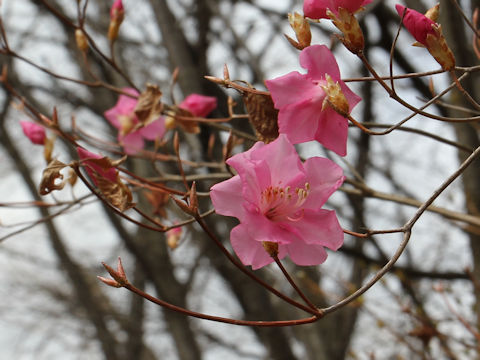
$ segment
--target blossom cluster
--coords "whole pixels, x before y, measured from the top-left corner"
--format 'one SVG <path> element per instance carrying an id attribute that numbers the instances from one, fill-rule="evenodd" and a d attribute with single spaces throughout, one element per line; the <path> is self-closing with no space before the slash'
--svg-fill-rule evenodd
<path id="1" fill-rule="evenodd" d="M 341 79 L 339 67 L 333 54 L 326 45 L 312 44 L 309 20 L 330 19 L 342 34 L 339 38 L 352 53 L 362 57 L 364 42 L 362 31 L 355 17 L 372 0 L 305 0 L 303 6 L 304 15 L 289 13 L 289 20 L 298 40 L 287 38 L 292 45 L 300 50 L 299 63 L 306 73 L 295 71 L 264 82 L 269 92 L 267 103 L 273 104 L 276 120 L 275 131 L 246 151 L 235 155 L 226 160 L 226 164 L 236 171 L 237 175 L 211 187 L 210 196 L 216 213 L 237 218 L 240 224 L 232 229 L 230 238 L 233 249 L 243 263 L 257 269 L 288 255 L 297 265 L 318 265 L 327 259 L 326 247 L 336 251 L 343 243 L 343 231 L 334 211 L 322 208 L 333 193 L 342 185 L 344 178 L 342 169 L 328 158 L 314 157 L 301 161 L 294 144 L 315 141 L 340 156 L 346 156 L 349 120 L 353 120 L 350 113 L 361 100 Z M 160 100 L 161 92 L 157 87 L 149 86 L 141 93 L 133 88 L 123 88 L 115 106 L 104 112 L 104 116 L 118 132 L 117 140 L 127 155 L 134 155 L 144 150 L 146 141 L 162 141 L 167 131 L 179 125 L 186 132 L 196 133 L 200 131 L 196 118 L 208 116 L 217 106 L 216 98 L 197 94 L 190 94 L 178 105 L 165 106 Z M 446 43 L 436 19 L 438 8 L 434 8 L 424 15 L 397 4 L 396 9 L 405 26 L 421 46 L 425 47 L 445 70 L 452 71 L 455 66 L 455 58 Z M 126 191 L 113 164 L 103 157 L 78 147 L 78 155 L 93 183 L 98 187 L 115 187 L 116 191 Z M 125 12 L 121 0 L 116 0 L 111 9 L 110 17 L 109 40 L 113 43 L 117 37 Z M 35 123 L 21 122 L 22 129 L 32 143 L 46 146 L 47 140 L 44 127 Z M 121 205 L 125 209 L 132 205 L 129 200 Z M 85 38 L 85 44 L 78 47 L 88 48 Z"/>

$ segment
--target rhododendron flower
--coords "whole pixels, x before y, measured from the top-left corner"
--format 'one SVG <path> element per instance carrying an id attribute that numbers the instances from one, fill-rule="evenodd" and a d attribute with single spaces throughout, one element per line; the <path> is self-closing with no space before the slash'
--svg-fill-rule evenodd
<path id="1" fill-rule="evenodd" d="M 441 26 L 430 18 L 431 17 L 422 14 L 412 9 L 406 8 L 404 6 L 397 4 L 396 7 L 399 16 L 403 16 L 404 11 L 403 23 L 407 29 L 412 35 L 421 45 L 425 46 L 430 53 L 441 66 L 445 70 L 452 70 L 455 66 L 455 59 L 452 52 L 448 46 L 442 33 Z M 435 15 L 438 9 L 433 8 L 428 12 Z"/>
<path id="2" fill-rule="evenodd" d="M 230 238 L 233 249 L 244 265 L 251 265 L 254 270 L 273 262 L 272 253 L 278 254 L 279 260 L 288 254 L 297 265 L 315 265 L 325 262 L 327 255 L 324 247 L 336 250 L 342 245 L 344 236 L 334 211 L 321 209 L 329 197 L 342 183 L 344 178 L 342 169 L 331 161 L 320 157 L 313 157 L 302 163 L 294 148 L 285 135 L 280 135 L 278 139 L 268 144 L 258 142 L 249 150 L 229 158 L 226 162 L 239 173 L 230 179 L 212 186 L 210 194 L 216 212 L 223 215 L 237 217 L 241 223 L 231 231 Z"/>
<path id="3" fill-rule="evenodd" d="M 157 119 L 145 126 L 138 128 L 139 121 L 134 112 L 134 110 L 137 104 L 137 99 L 124 95 L 120 95 L 118 100 L 115 106 L 104 113 L 104 115 L 113 126 L 119 130 L 118 137 L 118 141 L 123 145 L 124 149 L 127 154 L 134 154 L 143 149 L 144 145 L 144 139 L 149 140 L 154 140 L 163 136 L 165 132 L 164 118 Z M 139 96 L 139 93 L 135 89 L 129 88 L 124 88 L 123 91 L 134 96 Z"/>
<path id="4" fill-rule="evenodd" d="M 361 99 L 355 94 L 341 81 L 339 69 L 335 59 L 330 50 L 325 45 L 314 45 L 304 49 L 300 54 L 300 65 L 308 70 L 307 74 L 301 74 L 296 71 L 272 80 L 265 81 L 266 85 L 270 92 L 275 106 L 279 111 L 278 120 L 279 132 L 286 134 L 292 143 L 298 143 L 315 140 L 342 156 L 346 155 L 346 146 L 348 131 L 348 122 L 346 118 L 338 113 L 333 107 L 328 105 L 329 98 L 326 93 L 325 89 L 337 88 L 331 84 L 337 82 L 348 103 L 350 111 Z"/>
<path id="5" fill-rule="evenodd" d="M 99 185 L 98 184 L 97 178 L 102 177 L 112 182 L 117 182 L 118 177 L 117 174 L 117 170 L 113 167 L 106 169 L 92 161 L 87 160 L 90 159 L 102 159 L 103 156 L 91 152 L 80 147 L 77 147 L 77 152 L 81 160 L 85 160 L 84 167 L 87 173 L 95 185 Z"/>
<path id="6" fill-rule="evenodd" d="M 369 4 L 373 0 L 305 0 L 303 7 L 304 15 L 309 18 L 314 19 L 328 18 L 327 9 L 336 14 L 338 14 L 338 9 L 343 8 L 352 14 L 356 12 L 365 5 Z"/>
<path id="7" fill-rule="evenodd" d="M 196 117 L 205 117 L 209 115 L 217 106 L 217 100 L 215 97 L 207 96 L 196 94 L 191 94 L 184 99 L 179 105 L 179 107 L 190 112 L 190 113 Z"/>
<path id="8" fill-rule="evenodd" d="M 24 133 L 33 144 L 42 145 L 44 145 L 46 140 L 46 133 L 44 127 L 38 124 L 32 122 L 24 121 L 20 121 L 20 124 Z"/>

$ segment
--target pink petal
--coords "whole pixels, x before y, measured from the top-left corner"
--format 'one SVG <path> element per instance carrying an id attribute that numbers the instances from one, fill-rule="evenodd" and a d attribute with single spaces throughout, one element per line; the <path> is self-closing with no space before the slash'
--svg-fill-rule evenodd
<path id="1" fill-rule="evenodd" d="M 334 110 L 328 107 L 321 114 L 318 126 L 315 135 L 315 139 L 327 148 L 342 156 L 346 156 L 346 149 L 348 134 L 348 120 Z"/>
<path id="2" fill-rule="evenodd" d="M 299 178 L 305 179 L 303 170 L 303 166 L 297 153 L 293 145 L 288 140 L 286 135 L 280 134 L 276 140 L 262 147 L 251 153 L 251 158 L 254 160 L 264 159 L 270 173 L 271 182 L 266 185 L 279 186 L 283 186 L 300 181 Z"/>
<path id="3" fill-rule="evenodd" d="M 306 76 L 295 71 L 280 77 L 270 80 L 266 80 L 265 83 L 272 96 L 274 102 L 275 108 L 280 109 L 290 104 L 293 104 L 311 98 L 317 91 L 317 86 Z"/>
<path id="4" fill-rule="evenodd" d="M 20 124 L 25 135 L 33 144 L 42 145 L 46 144 L 45 143 L 46 137 L 46 133 L 44 127 L 38 124 L 32 122 L 24 121 L 20 121 Z"/>
<path id="5" fill-rule="evenodd" d="M 358 11 L 361 7 L 371 3 L 372 0 L 336 0 L 336 9 L 340 8 L 340 7 L 348 10 L 352 14 Z"/>
<path id="6" fill-rule="evenodd" d="M 251 265 L 253 270 L 255 270 L 273 262 L 273 258 L 267 253 L 263 247 L 262 243 L 254 240 L 248 234 L 246 225 L 240 224 L 231 231 L 230 238 L 233 250 L 244 265 Z"/>
<path id="7" fill-rule="evenodd" d="M 165 122 L 164 118 L 160 118 L 160 119 L 154 121 L 138 130 L 143 138 L 147 139 L 148 140 L 152 140 L 152 141 L 162 137 L 164 135 L 165 131 Z"/>
<path id="8" fill-rule="evenodd" d="M 236 217 L 241 221 L 245 218 L 244 213 L 245 213 L 243 205 L 244 199 L 242 195 L 242 181 L 238 175 L 227 180 L 214 185 L 210 190 L 210 198 L 217 214 Z"/>
<path id="9" fill-rule="evenodd" d="M 317 245 L 311 245 L 303 243 L 299 241 L 300 242 L 294 242 L 285 246 L 288 253 L 292 261 L 298 265 L 304 266 L 308 266 L 317 265 L 323 263 L 327 258 L 327 254 L 323 246 Z"/>
<path id="10" fill-rule="evenodd" d="M 295 144 L 310 141 L 315 139 L 315 135 L 317 131 L 321 114 L 321 101 L 319 104 L 315 104 L 312 100 L 306 100 L 306 101 L 288 106 L 282 109 L 279 113 L 278 119 L 279 133 L 286 135 L 291 143 Z"/>
<path id="11" fill-rule="evenodd" d="M 329 248 L 333 250 L 337 250 L 343 244 L 344 236 L 343 230 L 338 221 L 335 211 L 331 210 L 320 209 L 315 211 L 306 209 L 300 221 L 294 222 L 289 222 L 287 225 L 290 231 L 296 235 L 303 243 L 310 244 L 321 245 Z M 296 241 L 291 241 L 290 244 L 299 242 L 298 240 Z"/>
<path id="12" fill-rule="evenodd" d="M 118 139 L 124 148 L 125 153 L 129 155 L 133 155 L 137 153 L 143 149 L 144 147 L 144 141 L 142 136 L 140 132 L 139 131 L 135 131 L 135 132 L 130 133 Z"/>
<path id="13" fill-rule="evenodd" d="M 217 107 L 217 100 L 215 97 L 199 95 L 200 94 L 191 94 L 185 98 L 183 102 L 179 106 L 179 107 L 189 111 L 196 117 L 206 117 L 212 111 Z"/>
<path id="14" fill-rule="evenodd" d="M 303 5 L 303 9 L 304 15 L 312 19 L 316 19 L 327 18 L 326 11 L 327 8 L 333 8 L 333 0 L 305 0 Z"/>
<path id="15" fill-rule="evenodd" d="M 261 213 L 246 211 L 245 216 L 242 223 L 246 225 L 250 237 L 255 240 L 261 242 L 267 241 L 268 242 L 273 242 L 281 244 L 286 244 L 296 240 L 296 236 L 285 227 L 279 225 L 279 223 L 271 221 Z"/>
<path id="16" fill-rule="evenodd" d="M 349 107 L 350 113 L 356 105 L 361 101 L 361 97 L 355 94 L 343 81 L 339 80 L 339 83 L 342 91 L 346 98 L 349 105 Z"/>
<path id="17" fill-rule="evenodd" d="M 325 79 L 325 74 L 329 74 L 334 81 L 340 80 L 340 72 L 334 56 L 330 50 L 324 45 L 313 45 L 304 49 L 300 54 L 300 65 L 304 68 L 308 70 L 308 76 L 313 79 Z"/>
<path id="18" fill-rule="evenodd" d="M 118 121 L 118 116 L 124 115 L 125 116 L 130 116 L 132 115 L 138 100 L 134 98 L 124 95 L 120 95 L 115 106 L 108 110 L 104 112 L 104 117 L 116 128 L 121 130 L 121 125 L 119 119 Z M 124 88 L 121 90 L 134 96 L 139 96 L 139 93 L 135 89 L 131 88 Z"/>
<path id="19" fill-rule="evenodd" d="M 107 170 L 96 164 L 87 160 L 84 167 L 86 171 L 96 186 L 97 184 L 96 177 L 101 176 L 112 182 L 117 182 L 117 171 L 114 167 L 107 169 Z M 92 159 L 100 159 L 104 156 L 97 154 L 93 153 L 84 149 L 80 147 L 77 147 L 77 152 L 81 160 Z"/>
<path id="20" fill-rule="evenodd" d="M 246 200 L 254 204 L 258 203 L 260 196 L 262 190 L 272 184 L 268 167 L 263 160 L 251 160 L 251 153 L 266 145 L 262 142 L 256 142 L 252 148 L 245 152 L 237 154 L 228 159 L 226 163 L 234 168 L 238 173 L 242 181 L 243 187 L 243 193 Z"/>
<path id="21" fill-rule="evenodd" d="M 426 38 L 428 34 L 435 34 L 435 32 L 431 26 L 436 24 L 436 23 L 422 14 L 412 9 L 407 8 L 405 16 L 403 19 L 403 23 L 407 29 L 417 41 L 426 46 Z M 400 17 L 402 16 L 405 8 L 404 6 L 397 4 L 395 7 Z"/>
<path id="22" fill-rule="evenodd" d="M 332 161 L 328 159 L 320 157 L 313 157 L 306 160 L 304 164 L 306 175 L 306 180 L 310 185 L 310 191 L 303 208 L 310 209 L 318 209 L 324 205 L 327 200 L 342 184 L 344 180 L 343 169 Z"/>

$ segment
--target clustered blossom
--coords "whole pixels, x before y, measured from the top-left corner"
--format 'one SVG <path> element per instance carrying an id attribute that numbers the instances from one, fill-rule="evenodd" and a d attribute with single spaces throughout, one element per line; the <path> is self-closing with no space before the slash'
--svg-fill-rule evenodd
<path id="1" fill-rule="evenodd" d="M 20 121 L 20 124 L 25 135 L 33 144 L 40 145 L 44 145 L 46 141 L 46 133 L 44 127 L 35 123 L 26 121 Z"/>
<path id="2" fill-rule="evenodd" d="M 230 239 L 233 249 L 244 265 L 251 265 L 254 270 L 273 262 L 272 253 L 278 254 L 279 260 L 287 255 L 298 265 L 316 265 L 324 262 L 327 257 L 324 247 L 336 250 L 343 244 L 343 231 L 339 224 L 334 211 L 321 209 L 329 197 L 342 183 L 344 178 L 342 169 L 331 161 L 320 157 L 309 158 L 302 164 L 296 151 L 285 135 L 280 135 L 278 139 L 268 144 L 258 142 L 248 151 L 236 155 L 227 160 L 227 164 L 233 167 L 239 174 L 230 179 L 215 185 L 211 188 L 211 199 L 217 213 L 238 218 L 241 223 L 231 231 Z"/>
<path id="3" fill-rule="evenodd" d="M 104 113 L 105 118 L 116 128 L 119 130 L 118 135 L 118 140 L 123 146 L 126 153 L 131 155 L 136 153 L 144 148 L 144 140 L 155 140 L 162 137 L 165 132 L 164 118 L 159 118 L 144 126 L 139 127 L 139 121 L 134 112 L 139 94 L 134 88 L 124 88 L 123 91 L 135 97 L 120 95 L 118 100 L 115 106 Z"/>
<path id="4" fill-rule="evenodd" d="M 338 86 L 347 102 L 347 114 L 361 99 L 355 94 L 341 81 L 339 68 L 331 51 L 325 45 L 313 45 L 304 49 L 300 54 L 300 65 L 307 70 L 307 74 L 301 74 L 295 71 L 283 76 L 265 82 L 272 96 L 275 106 L 279 111 L 278 121 L 279 132 L 287 135 L 290 141 L 294 144 L 313 140 L 317 140 L 327 148 L 342 156 L 346 155 L 346 146 L 348 131 L 348 122 L 344 115 L 340 114 L 336 109 L 327 103 L 332 100 L 325 91 L 332 88 L 332 82 Z"/>
<path id="5" fill-rule="evenodd" d="M 306 16 L 312 19 L 316 19 L 329 18 L 327 14 L 327 10 L 329 10 L 335 14 L 338 14 L 340 8 L 346 9 L 349 13 L 353 14 L 359 10 L 364 6 L 370 3 L 373 0 L 304 0 L 303 10 L 305 15 Z"/>

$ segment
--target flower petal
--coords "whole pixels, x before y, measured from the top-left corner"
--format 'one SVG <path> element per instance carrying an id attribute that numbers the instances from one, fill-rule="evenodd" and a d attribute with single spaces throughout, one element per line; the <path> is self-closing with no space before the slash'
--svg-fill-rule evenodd
<path id="1" fill-rule="evenodd" d="M 344 177 L 342 168 L 330 160 L 322 157 L 314 157 L 306 160 L 304 164 L 306 175 L 306 180 L 310 185 L 310 191 L 303 208 L 310 209 L 318 209 L 324 205 L 327 200 L 342 184 L 345 177 Z"/>
<path id="2" fill-rule="evenodd" d="M 296 104 L 287 106 L 280 111 L 278 117 L 279 133 L 287 135 L 289 141 L 294 144 L 310 141 L 315 139 L 315 135 L 317 131 L 321 114 L 321 104 L 316 104 L 310 99 Z"/>
<path id="3" fill-rule="evenodd" d="M 247 229 L 247 225 L 240 224 L 233 229 L 230 235 L 230 238 L 233 250 L 244 265 L 251 265 L 253 270 L 255 270 L 273 262 L 273 258 L 265 251 L 261 242 L 256 241 L 249 236 Z"/>
<path id="4" fill-rule="evenodd" d="M 244 207 L 243 205 L 244 199 L 242 195 L 242 181 L 238 175 L 227 180 L 214 185 L 210 190 L 210 196 L 216 213 L 223 215 L 237 217 L 241 222 L 244 218 Z"/>
<path id="5" fill-rule="evenodd" d="M 260 161 L 259 160 L 264 159 L 265 163 L 269 170 L 272 181 L 267 185 L 278 186 L 286 186 L 292 183 L 296 183 L 305 178 L 303 170 L 303 166 L 294 147 L 287 138 L 286 134 L 280 134 L 276 140 L 264 146 L 251 154 L 251 159 Z"/>
<path id="6" fill-rule="evenodd" d="M 321 114 L 318 126 L 315 135 L 315 139 L 329 149 L 341 156 L 345 156 L 347 151 L 346 150 L 348 134 L 348 120 L 331 108 L 327 107 Z"/>
<path id="7" fill-rule="evenodd" d="M 304 101 L 314 96 L 317 91 L 316 86 L 307 75 L 301 74 L 295 71 L 274 79 L 265 81 L 266 86 L 270 92 L 276 109 L 281 109 L 288 105 L 298 103 L 296 102 Z"/>
<path id="8" fill-rule="evenodd" d="M 285 246 L 290 257 L 292 261 L 298 265 L 304 266 L 308 266 L 317 265 L 323 263 L 327 258 L 327 254 L 323 246 L 317 245 L 311 245 L 300 242 L 294 242 Z"/>
<path id="9" fill-rule="evenodd" d="M 325 74 L 329 74 L 334 81 L 340 80 L 340 72 L 334 56 L 330 50 L 324 45 L 313 45 L 304 49 L 300 54 L 300 65 L 304 68 L 308 70 L 308 76 L 312 79 L 325 79 Z"/>
<path id="10" fill-rule="evenodd" d="M 144 141 L 139 131 L 136 131 L 119 138 L 119 141 L 122 145 L 126 154 L 131 155 L 135 154 L 142 150 L 144 147 Z"/>
<path id="11" fill-rule="evenodd" d="M 288 225 L 289 230 L 291 231 L 302 240 L 292 241 L 288 244 L 299 243 L 321 245 L 336 251 L 343 243 L 344 237 L 343 230 L 338 221 L 335 211 L 331 210 L 320 209 L 316 211 L 310 210 L 305 210 L 304 215 L 300 221 L 296 222 L 289 222 Z"/>
<path id="12" fill-rule="evenodd" d="M 152 141 L 162 137 L 164 135 L 165 131 L 165 121 L 163 117 L 152 122 L 146 126 L 138 130 L 143 138 L 147 139 L 148 140 L 152 140 Z"/>

